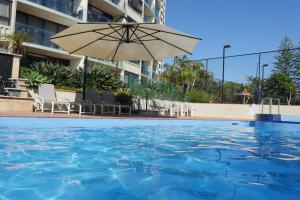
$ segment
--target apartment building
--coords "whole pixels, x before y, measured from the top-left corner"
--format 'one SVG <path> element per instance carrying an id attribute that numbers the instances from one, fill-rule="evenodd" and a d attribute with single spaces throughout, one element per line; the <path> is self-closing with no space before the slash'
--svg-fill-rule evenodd
<path id="1" fill-rule="evenodd" d="M 83 67 L 84 63 L 84 57 L 77 55 L 71 55 L 49 41 L 49 37 L 79 22 L 125 22 L 124 17 L 133 22 L 144 22 L 159 23 L 165 25 L 166 0 L 0 0 L 0 34 L 9 34 L 15 32 L 23 32 L 31 36 L 31 41 L 24 44 L 27 53 L 22 60 L 22 64 L 28 64 L 34 61 L 45 59 L 54 60 L 63 64 L 72 66 L 76 68 Z M 119 69 L 126 83 L 130 79 L 134 79 L 149 80 L 157 78 L 162 71 L 162 63 L 149 61 L 145 62 L 137 61 L 123 62 L 114 62 L 101 60 L 94 58 L 88 58 L 90 63 L 98 63 Z"/>

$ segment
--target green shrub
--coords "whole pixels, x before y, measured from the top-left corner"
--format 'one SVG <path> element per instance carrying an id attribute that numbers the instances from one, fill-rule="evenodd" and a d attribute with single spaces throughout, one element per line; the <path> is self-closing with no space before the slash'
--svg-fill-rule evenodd
<path id="1" fill-rule="evenodd" d="M 120 78 L 115 72 L 112 68 L 100 65 L 92 65 L 94 66 L 89 66 L 87 74 L 87 84 L 89 88 L 91 88 L 95 89 L 99 92 L 104 91 L 114 91 L 118 89 L 122 89 L 125 87 L 124 83 Z"/>
<path id="2" fill-rule="evenodd" d="M 128 91 L 118 91 L 115 93 L 116 101 L 119 103 L 123 105 L 132 105 L 133 103 L 133 99 L 132 95 L 130 95 Z"/>
<path id="3" fill-rule="evenodd" d="M 48 61 L 39 61 L 41 62 L 37 62 L 30 64 L 29 69 L 36 71 L 45 76 L 49 78 L 49 83 L 53 84 L 56 86 L 63 86 L 71 88 L 81 88 L 82 86 L 82 80 L 83 74 L 82 70 L 77 70 L 77 69 L 66 66 L 61 65 L 61 64 Z"/>
<path id="4" fill-rule="evenodd" d="M 143 82 L 141 83 L 137 82 L 134 84 L 130 84 L 129 90 L 131 95 L 135 97 L 139 97 L 148 99 L 152 99 L 156 98 L 168 100 L 181 101 L 185 100 L 184 99 L 184 95 L 176 86 L 159 82 Z"/>
<path id="5" fill-rule="evenodd" d="M 48 82 L 48 78 L 39 73 L 39 72 L 28 69 L 21 69 L 20 73 L 20 77 L 26 79 L 26 84 L 30 87 L 38 87 L 40 85 Z"/>
<path id="6" fill-rule="evenodd" d="M 82 88 L 83 84 L 83 68 L 77 69 L 68 66 L 64 66 L 60 64 L 49 61 L 40 61 L 31 64 L 28 68 L 29 70 L 34 71 L 48 78 L 48 82 L 54 85 L 59 88 L 66 88 L 74 90 Z M 112 68 L 100 65 L 93 65 L 88 67 L 87 76 L 87 87 L 93 89 L 97 90 L 99 92 L 107 90 L 109 91 L 113 91 L 124 88 L 124 84 L 120 77 L 116 75 L 115 71 Z"/>
<path id="7" fill-rule="evenodd" d="M 208 103 L 210 98 L 208 94 L 207 93 L 203 91 L 198 91 L 194 90 L 189 92 L 186 94 L 186 101 L 193 103 Z"/>

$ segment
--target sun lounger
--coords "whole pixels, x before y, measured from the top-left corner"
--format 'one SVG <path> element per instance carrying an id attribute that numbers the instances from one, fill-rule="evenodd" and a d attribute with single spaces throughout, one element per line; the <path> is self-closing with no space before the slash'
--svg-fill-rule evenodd
<path id="1" fill-rule="evenodd" d="M 102 102 L 105 107 L 113 107 L 113 113 L 114 115 L 117 111 L 117 114 L 121 115 L 123 114 L 127 114 L 131 115 L 131 106 L 127 105 L 122 105 L 119 103 L 115 101 L 115 97 L 114 96 L 111 92 L 107 91 L 105 91 L 102 95 Z"/>
<path id="2" fill-rule="evenodd" d="M 68 100 L 63 100 L 57 99 L 55 94 L 54 85 L 50 84 L 42 84 L 38 89 L 38 97 L 34 98 L 38 98 L 37 102 L 39 109 L 40 107 L 41 112 L 45 112 L 45 109 L 50 109 L 51 113 L 51 114 L 56 113 L 66 113 L 70 114 L 71 111 L 77 111 L 81 116 L 81 104 L 73 102 L 69 102 Z"/>
<path id="3" fill-rule="evenodd" d="M 167 109 L 166 109 L 165 105 L 161 105 L 158 101 L 154 100 L 152 100 L 152 104 L 150 105 L 151 109 L 151 113 L 155 112 L 156 111 L 157 111 L 159 115 L 166 115 L 166 113 Z"/>

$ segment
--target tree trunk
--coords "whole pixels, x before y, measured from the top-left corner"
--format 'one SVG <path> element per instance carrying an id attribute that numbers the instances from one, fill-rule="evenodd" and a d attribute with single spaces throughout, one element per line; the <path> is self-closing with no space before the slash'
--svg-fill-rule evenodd
<path id="1" fill-rule="evenodd" d="M 290 106 L 292 95 L 290 91 L 289 96 L 287 99 L 287 102 L 289 106 Z"/>

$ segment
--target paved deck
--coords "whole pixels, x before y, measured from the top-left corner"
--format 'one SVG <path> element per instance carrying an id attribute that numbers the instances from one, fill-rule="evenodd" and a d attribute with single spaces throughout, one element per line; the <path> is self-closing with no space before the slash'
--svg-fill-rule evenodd
<path id="1" fill-rule="evenodd" d="M 72 118 L 93 119 L 139 119 L 160 120 L 210 120 L 221 121 L 219 120 L 226 121 L 251 121 L 247 119 L 226 118 L 222 118 L 202 117 L 169 117 L 159 116 L 139 115 L 130 115 L 132 116 L 124 115 L 120 115 L 122 116 L 116 115 L 95 115 L 97 116 L 91 115 L 84 115 L 72 114 L 68 115 L 68 114 L 57 113 L 53 114 L 45 112 L 45 113 L 36 112 L 22 113 L 16 112 L 10 113 L 4 112 L 0 112 L 0 117 L 20 117 L 47 118 Z"/>

